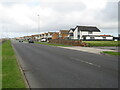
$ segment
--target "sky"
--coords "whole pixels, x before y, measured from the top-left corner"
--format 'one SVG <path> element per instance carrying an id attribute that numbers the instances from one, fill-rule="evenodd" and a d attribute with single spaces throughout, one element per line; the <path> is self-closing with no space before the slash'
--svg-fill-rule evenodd
<path id="1" fill-rule="evenodd" d="M 117 36 L 118 32 L 118 1 L 120 0 L 0 0 L 0 37 L 18 37 L 23 36 L 36 34 L 45 32 L 54 31 L 65 30 L 63 29 L 68 30 L 71 28 L 73 28 L 78 25 L 83 26 L 95 26 L 99 28 L 102 31 L 101 34 L 108 34 L 112 35 Z"/>

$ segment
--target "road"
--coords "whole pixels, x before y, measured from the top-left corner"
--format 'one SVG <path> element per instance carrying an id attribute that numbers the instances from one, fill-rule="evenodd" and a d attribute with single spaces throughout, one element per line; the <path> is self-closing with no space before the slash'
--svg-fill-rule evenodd
<path id="1" fill-rule="evenodd" d="M 106 55 L 102 55 L 89 53 L 75 50 L 71 50 L 57 47 L 53 46 L 49 46 L 45 45 L 28 43 L 20 43 L 16 41 L 12 41 L 13 46 L 17 52 L 17 53 L 19 57 L 19 62 L 20 62 L 23 69 L 26 77 L 29 83 L 31 88 L 117 88 L 118 86 L 118 57 Z"/>

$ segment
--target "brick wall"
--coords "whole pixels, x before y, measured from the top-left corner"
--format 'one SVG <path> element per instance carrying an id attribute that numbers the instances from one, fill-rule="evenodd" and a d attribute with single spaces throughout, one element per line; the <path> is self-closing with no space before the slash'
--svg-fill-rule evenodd
<path id="1" fill-rule="evenodd" d="M 50 42 L 48 43 L 51 43 L 62 44 L 66 45 L 79 46 L 86 46 L 86 43 L 82 43 L 82 40 L 70 40 L 58 39 L 53 39 L 55 40 L 52 39 L 48 41 Z"/>

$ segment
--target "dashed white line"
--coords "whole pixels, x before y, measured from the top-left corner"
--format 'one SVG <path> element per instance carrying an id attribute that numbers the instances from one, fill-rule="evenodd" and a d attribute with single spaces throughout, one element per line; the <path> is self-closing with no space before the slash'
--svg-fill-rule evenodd
<path id="1" fill-rule="evenodd" d="M 70 58 L 75 60 L 78 61 L 88 64 L 93 66 L 100 67 L 101 67 L 101 66 L 93 63 L 82 60 L 76 58 L 70 57 Z"/>

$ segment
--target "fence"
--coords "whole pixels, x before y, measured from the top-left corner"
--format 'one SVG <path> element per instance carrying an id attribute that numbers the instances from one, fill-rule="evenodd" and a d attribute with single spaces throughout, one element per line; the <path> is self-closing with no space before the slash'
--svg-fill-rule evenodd
<path id="1" fill-rule="evenodd" d="M 87 44 L 86 43 L 82 43 L 82 40 L 71 40 L 59 39 L 52 39 L 48 41 L 50 42 L 48 43 L 54 43 L 67 45 L 76 46 L 87 46 Z"/>

